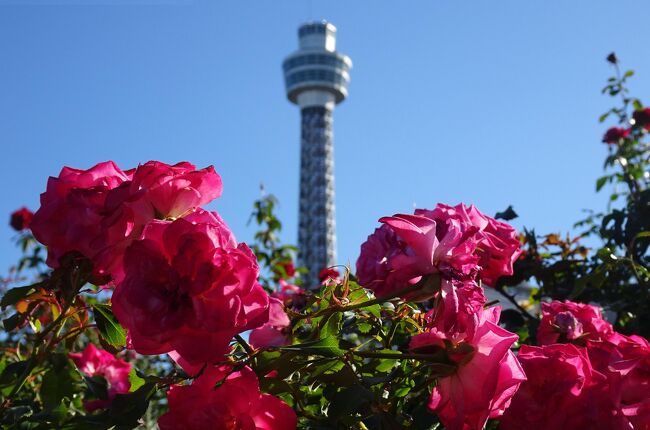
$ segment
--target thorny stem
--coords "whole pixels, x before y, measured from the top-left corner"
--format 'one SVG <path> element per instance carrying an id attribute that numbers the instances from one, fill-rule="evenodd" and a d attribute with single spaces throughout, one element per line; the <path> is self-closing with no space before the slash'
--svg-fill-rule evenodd
<path id="1" fill-rule="evenodd" d="M 344 312 L 367 307 L 387 302 L 388 301 L 415 291 L 423 287 L 419 281 L 418 283 L 414 284 L 385 296 L 362 302 L 344 306 L 340 305 L 332 306 L 310 314 L 297 314 L 297 319 L 313 318 L 338 312 Z"/>
<path id="2" fill-rule="evenodd" d="M 238 334 L 234 336 L 237 341 L 242 347 L 245 350 L 248 355 L 252 357 L 254 355 L 254 351 L 250 345 L 248 343 L 241 335 Z"/>
<path id="3" fill-rule="evenodd" d="M 431 354 L 409 353 L 403 353 L 399 351 L 390 352 L 384 351 L 385 352 L 371 351 L 350 351 L 355 355 L 365 358 L 403 359 L 413 359 L 421 361 L 433 361 Z"/>
<path id="4" fill-rule="evenodd" d="M 530 320 L 537 320 L 537 318 L 531 314 L 523 307 L 519 304 L 513 296 L 509 294 L 502 288 L 496 288 L 494 289 L 498 292 L 514 305 L 520 312 L 524 317 Z"/>

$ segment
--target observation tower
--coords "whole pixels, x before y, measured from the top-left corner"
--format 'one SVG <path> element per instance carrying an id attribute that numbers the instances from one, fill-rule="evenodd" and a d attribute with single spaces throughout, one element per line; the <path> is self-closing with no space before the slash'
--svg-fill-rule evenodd
<path id="1" fill-rule="evenodd" d="M 284 60 L 283 67 L 287 96 L 290 101 L 300 107 L 301 115 L 301 148 L 298 245 L 300 264 L 308 269 L 305 286 L 309 288 L 317 288 L 319 284 L 318 276 L 320 270 L 336 264 L 336 242 L 334 186 L 333 133 L 332 128 L 334 106 L 347 98 L 352 63 L 350 58 L 336 51 L 336 27 L 330 23 L 324 21 L 304 24 L 298 29 L 299 49 Z"/>

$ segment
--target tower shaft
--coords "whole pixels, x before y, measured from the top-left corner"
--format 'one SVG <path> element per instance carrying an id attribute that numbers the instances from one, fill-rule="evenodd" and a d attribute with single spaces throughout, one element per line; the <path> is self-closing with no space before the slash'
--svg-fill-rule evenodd
<path id="1" fill-rule="evenodd" d="M 333 117 L 332 110 L 327 106 L 309 106 L 301 109 L 301 156 L 300 179 L 299 222 L 298 241 L 300 263 L 308 269 L 307 286 L 316 286 L 319 282 L 318 276 L 321 269 L 331 266 L 336 264 L 336 243 L 335 220 L 334 187 L 334 168 L 332 130 Z"/>
<path id="2" fill-rule="evenodd" d="M 299 49 L 285 58 L 282 65 L 288 99 L 301 108 L 301 157 L 298 243 L 300 264 L 308 269 L 304 284 L 308 288 L 319 288 L 319 271 L 336 264 L 336 248 L 334 186 L 334 170 L 332 128 L 333 108 L 347 97 L 352 62 L 349 57 L 336 51 L 336 27 L 324 21 L 304 24 L 298 29 Z"/>

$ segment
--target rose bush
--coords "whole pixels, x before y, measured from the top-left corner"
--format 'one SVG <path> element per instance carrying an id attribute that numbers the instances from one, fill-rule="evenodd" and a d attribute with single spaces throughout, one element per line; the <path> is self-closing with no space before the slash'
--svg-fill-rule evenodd
<path id="1" fill-rule="evenodd" d="M 65 167 L 57 178 L 50 178 L 32 220 L 26 207 L 12 214 L 11 225 L 25 255 L 0 288 L 33 275 L 33 283 L 6 290 L 0 302 L 4 331 L 0 337 L 0 424 L 7 429 L 213 428 L 262 429 L 318 428 L 492 430 L 500 429 L 650 429 L 650 344 L 640 334 L 650 334 L 650 267 L 647 252 L 650 247 L 650 196 L 646 138 L 650 112 L 640 101 L 624 96 L 622 106 L 605 114 L 619 116 L 619 124 L 609 129 L 603 139 L 609 153 L 605 167 L 620 169 L 597 180 L 599 189 L 612 182 L 620 186 L 610 200 L 625 200 L 616 210 L 581 221 L 585 235 L 599 235 L 605 246 L 591 250 L 577 239 L 554 234 L 539 236 L 525 228 L 521 236 L 506 222 L 517 215 L 511 207 L 491 218 L 469 204 L 446 205 L 380 218 L 380 225 L 361 246 L 355 274 L 348 267 L 323 267 L 319 285 L 304 285 L 294 246 L 281 244 L 272 195 L 255 202 L 252 218 L 260 228 L 249 245 L 237 241 L 222 217 L 201 207 L 222 194 L 221 179 L 212 167 L 199 169 L 187 162 L 171 165 L 153 160 L 127 171 L 108 161 L 86 170 Z M 618 73 L 604 89 L 612 95 L 626 94 L 626 74 Z M 617 67 L 618 59 L 612 53 L 607 60 Z"/>

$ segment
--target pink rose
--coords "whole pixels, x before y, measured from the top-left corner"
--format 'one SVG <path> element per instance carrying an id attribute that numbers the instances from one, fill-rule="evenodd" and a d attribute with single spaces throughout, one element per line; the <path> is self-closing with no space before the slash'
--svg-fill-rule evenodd
<path id="1" fill-rule="evenodd" d="M 622 429 L 631 427 L 620 427 L 621 421 L 613 412 L 611 397 L 602 375 L 593 369 L 585 350 L 570 344 L 555 344 L 538 347 L 523 345 L 517 357 L 528 377 L 527 381 L 522 384 L 501 420 L 501 427 L 505 430 L 526 428 L 528 430 L 543 430 L 555 428 L 569 430 L 592 429 Z"/>
<path id="2" fill-rule="evenodd" d="M 650 346 L 647 340 L 638 336 L 627 336 L 617 333 L 613 333 L 600 340 L 588 340 L 587 345 L 587 351 L 595 369 L 604 374 L 607 379 L 611 400 L 614 405 L 615 415 L 624 417 L 624 421 L 628 426 L 620 428 L 650 429 Z"/>
<path id="3" fill-rule="evenodd" d="M 110 406 L 112 401 L 116 394 L 120 394 L 129 393 L 130 387 L 129 374 L 131 370 L 131 365 L 125 361 L 117 358 L 105 350 L 98 349 L 92 344 L 88 344 L 82 353 L 70 353 L 69 356 L 73 361 L 81 373 L 89 377 L 100 376 L 104 378 L 108 385 L 108 399 L 98 399 L 84 402 L 84 408 L 89 412 L 102 408 L 106 408 Z"/>
<path id="4" fill-rule="evenodd" d="M 513 274 L 513 264 L 519 257 L 522 251 L 520 242 L 516 230 L 508 224 L 486 216 L 489 222 L 486 227 L 482 230 L 481 234 L 482 238 L 479 244 L 479 254 L 480 258 L 479 265 L 481 266 L 480 277 L 483 283 L 493 287 L 495 286 L 498 279 L 503 276 L 508 276 Z"/>
<path id="5" fill-rule="evenodd" d="M 256 348 L 263 348 L 283 346 L 289 344 L 290 324 L 290 320 L 285 312 L 283 303 L 279 299 L 271 297 L 270 301 L 269 310 L 269 318 L 268 322 L 258 328 L 253 329 L 249 336 L 249 341 L 250 345 Z"/>
<path id="6" fill-rule="evenodd" d="M 76 251 L 93 260 L 99 250 L 93 242 L 100 236 L 102 222 L 105 216 L 105 203 L 109 192 L 129 180 L 128 175 L 117 167 L 111 160 L 97 165 L 87 170 L 64 167 L 58 177 L 49 177 L 46 191 L 41 194 L 41 206 L 34 215 L 31 226 L 34 237 L 48 248 L 47 264 L 54 268 L 58 267 L 60 258 L 69 252 Z M 95 267 L 95 272 L 100 273 L 101 267 Z"/>
<path id="7" fill-rule="evenodd" d="M 356 264 L 356 274 L 361 285 L 374 291 L 378 297 L 385 296 L 396 290 L 400 290 L 420 280 L 422 270 L 418 266 L 418 260 L 405 242 L 399 239 L 397 235 L 390 226 L 385 224 L 375 230 L 361 246 L 361 252 Z"/>
<path id="8" fill-rule="evenodd" d="M 133 171 L 132 180 L 111 191 L 106 201 L 106 216 L 102 221 L 102 236 L 95 243 L 96 247 L 103 250 L 97 257 L 102 268 L 111 274 L 116 283 L 121 281 L 123 275 L 122 260 L 124 252 L 133 240 L 138 239 L 146 225 L 153 220 L 171 220 L 188 215 L 195 209 L 210 202 L 222 194 L 222 181 L 212 166 L 199 170 L 192 164 L 186 162 L 170 165 L 156 161 L 149 161 Z"/>
<path id="9" fill-rule="evenodd" d="M 17 231 L 21 231 L 29 228 L 33 217 L 33 213 L 25 207 L 23 207 L 15 211 L 11 214 L 10 221 L 10 225 L 13 229 Z"/>
<path id="10" fill-rule="evenodd" d="M 442 278 L 460 281 L 471 281 L 479 275 L 486 284 L 494 285 L 499 277 L 513 274 L 513 263 L 521 253 L 519 241 L 515 230 L 510 226 L 482 214 L 474 207 L 461 204 L 454 207 L 440 204 L 432 210 L 417 209 L 414 215 L 400 214 L 379 219 L 384 225 L 375 231 L 361 247 L 361 253 L 357 263 L 357 277 L 363 286 L 373 290 L 378 297 L 382 297 L 416 283 L 424 276 L 438 272 Z"/>
<path id="11" fill-rule="evenodd" d="M 194 430 L 214 429 L 287 430 L 295 429 L 297 425 L 297 418 L 294 411 L 283 401 L 272 395 L 260 392 L 258 377 L 248 366 L 227 376 L 227 368 L 209 367 L 191 385 L 181 386 L 173 386 L 167 393 L 169 411 L 158 419 L 158 424 L 161 430 L 175 430 L 179 429 Z M 215 389 L 215 383 L 222 381 Z"/>
<path id="12" fill-rule="evenodd" d="M 120 323 L 128 329 L 133 348 L 139 353 L 151 355 L 176 351 L 183 359 L 192 364 L 219 361 L 229 349 L 229 343 L 234 335 L 260 326 L 268 320 L 269 297 L 257 281 L 259 269 L 254 255 L 245 244 L 237 244 L 233 235 L 216 213 L 198 210 L 190 215 L 172 222 L 155 220 L 147 225 L 140 240 L 134 241 L 126 250 L 124 257 L 124 279 L 115 289 L 112 299 L 114 312 Z"/>
<path id="13" fill-rule="evenodd" d="M 549 303 L 542 303 L 542 318 L 537 333 L 537 341 L 539 345 L 569 342 L 584 345 L 584 341 L 588 339 L 599 339 L 613 332 L 611 324 L 604 320 L 599 309 L 591 305 L 566 301 L 554 301 Z"/>
<path id="14" fill-rule="evenodd" d="M 440 291 L 436 296 L 435 307 L 427 313 L 428 328 L 435 328 L 441 332 L 445 333 L 448 338 L 462 340 L 473 337 L 480 323 L 480 319 L 483 314 L 483 307 L 487 301 L 482 288 L 472 281 L 461 282 L 442 280 Z"/>
<path id="15" fill-rule="evenodd" d="M 306 291 L 302 288 L 287 282 L 283 279 L 279 279 L 280 291 L 274 291 L 270 296 L 278 299 L 283 303 L 285 307 L 298 312 L 303 310 L 305 308 L 307 301 Z"/>
<path id="16" fill-rule="evenodd" d="M 614 127 L 608 129 L 603 137 L 603 143 L 612 144 L 618 144 L 621 140 L 627 138 L 629 135 L 630 131 L 629 129 Z"/>
<path id="17" fill-rule="evenodd" d="M 454 366 L 453 370 L 438 377 L 437 384 L 434 386 L 428 406 L 431 411 L 437 414 L 444 427 L 449 430 L 479 430 L 483 428 L 488 418 L 495 418 L 501 415 L 508 406 L 512 397 L 526 377 L 510 348 L 517 339 L 516 335 L 505 330 L 497 325 L 501 308 L 481 310 L 477 328 L 472 335 L 464 338 L 447 334 L 435 328 L 412 338 L 410 348 L 412 352 L 443 354 Z"/>
<path id="18" fill-rule="evenodd" d="M 478 242 L 475 254 L 479 256 L 480 275 L 482 282 L 494 287 L 499 277 L 513 274 L 513 264 L 521 254 L 520 243 L 516 230 L 510 225 L 483 214 L 474 205 L 466 206 L 462 203 L 452 206 L 438 204 L 433 211 L 417 209 L 415 214 L 422 214 L 437 220 L 455 220 L 462 224 L 470 224 L 477 228 L 476 238 Z"/>
<path id="19" fill-rule="evenodd" d="M 206 204 L 219 197 L 222 192 L 222 183 L 221 179 L 212 166 L 199 170 L 192 163 L 184 162 L 171 165 L 156 161 L 150 161 L 137 167 L 130 185 L 129 199 L 126 203 L 141 217 L 151 219 L 177 218 L 186 215 L 192 209 Z"/>
<path id="20" fill-rule="evenodd" d="M 454 220 L 443 221 L 435 220 L 423 214 L 412 215 L 399 214 L 394 216 L 379 219 L 385 225 L 376 230 L 361 247 L 361 254 L 357 262 L 357 275 L 361 284 L 365 287 L 373 290 L 378 297 L 385 296 L 420 281 L 423 276 L 440 272 L 444 278 L 472 279 L 479 259 L 473 254 L 477 244 L 474 237 L 477 230 L 474 226 Z M 432 289 L 425 295 L 418 295 L 416 299 L 421 300 L 429 298 L 436 292 Z"/>

